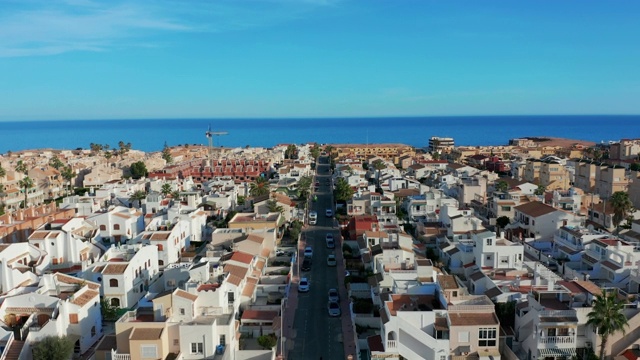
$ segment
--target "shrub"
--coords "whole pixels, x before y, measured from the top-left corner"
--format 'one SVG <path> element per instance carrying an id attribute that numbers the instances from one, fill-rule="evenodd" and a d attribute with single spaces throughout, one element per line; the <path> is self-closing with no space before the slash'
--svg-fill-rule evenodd
<path id="1" fill-rule="evenodd" d="M 277 339 L 275 335 L 276 334 L 270 334 L 266 335 L 263 335 L 259 337 L 258 338 L 258 344 L 264 348 L 265 349 L 272 349 L 277 343 Z"/>

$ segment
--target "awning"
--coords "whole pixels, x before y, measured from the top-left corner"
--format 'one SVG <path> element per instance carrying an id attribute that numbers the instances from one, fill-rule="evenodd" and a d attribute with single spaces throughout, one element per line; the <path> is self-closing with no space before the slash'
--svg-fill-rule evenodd
<path id="1" fill-rule="evenodd" d="M 555 357 L 560 356 L 572 356 L 576 355 L 576 349 L 574 348 L 549 348 L 545 349 L 539 349 L 538 352 L 538 357 L 542 357 L 553 356 Z"/>

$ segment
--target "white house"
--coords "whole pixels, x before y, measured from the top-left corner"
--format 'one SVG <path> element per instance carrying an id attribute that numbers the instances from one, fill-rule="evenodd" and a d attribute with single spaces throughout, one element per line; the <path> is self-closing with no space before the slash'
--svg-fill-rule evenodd
<path id="1" fill-rule="evenodd" d="M 112 244 L 125 243 L 134 238 L 144 229 L 144 220 L 143 213 L 137 209 L 120 206 L 115 206 L 106 211 L 95 213 L 87 218 L 87 221 L 91 222 L 99 228 L 99 234 L 103 242 Z"/>

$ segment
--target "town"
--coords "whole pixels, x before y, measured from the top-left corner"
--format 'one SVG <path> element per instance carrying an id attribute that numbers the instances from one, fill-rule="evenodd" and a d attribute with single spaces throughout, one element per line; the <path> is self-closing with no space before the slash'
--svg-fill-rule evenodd
<path id="1" fill-rule="evenodd" d="M 213 146 L 213 137 L 225 133 L 208 131 L 209 146 L 184 144 L 149 154 L 135 150 L 135 144 L 91 144 L 85 149 L 67 150 L 45 149 L 5 153 L 0 158 L 0 360 L 29 360 L 44 352 L 68 351 L 68 358 L 102 360 L 185 359 L 254 360 L 297 359 L 426 359 L 431 360 L 640 359 L 640 166 L 640 139 L 627 139 L 601 144 L 557 138 L 518 138 L 502 146 L 456 146 L 453 138 L 431 137 L 424 149 L 401 144 L 282 144 L 269 148 L 226 148 Z"/>

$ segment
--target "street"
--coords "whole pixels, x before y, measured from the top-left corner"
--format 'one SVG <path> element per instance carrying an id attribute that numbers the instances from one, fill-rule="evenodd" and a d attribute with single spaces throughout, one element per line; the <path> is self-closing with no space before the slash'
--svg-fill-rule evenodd
<path id="1" fill-rule="evenodd" d="M 317 196 L 317 200 L 311 202 L 311 210 L 317 211 L 318 215 L 317 225 L 309 226 L 304 232 L 307 246 L 313 246 L 313 259 L 310 271 L 300 272 L 300 277 L 307 277 L 310 282 L 310 291 L 306 293 L 300 293 L 298 297 L 298 305 L 295 316 L 294 326 L 295 332 L 294 347 L 289 353 L 287 358 L 295 360 L 302 359 L 316 360 L 321 358 L 325 360 L 332 359 L 345 359 L 342 341 L 342 328 L 341 317 L 329 317 L 327 308 L 329 288 L 338 288 L 337 267 L 327 267 L 327 255 L 341 251 L 341 243 L 338 230 L 333 227 L 335 218 L 326 216 L 326 210 L 330 208 L 334 215 L 332 189 L 328 182 L 331 178 L 328 157 L 320 157 L 316 171 L 314 182 L 319 181 L 318 191 L 313 192 Z M 335 249 L 328 249 L 326 245 L 326 235 L 330 231 L 336 240 Z"/>

